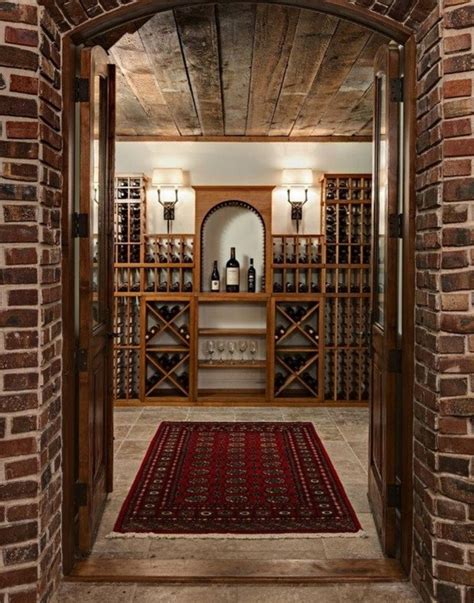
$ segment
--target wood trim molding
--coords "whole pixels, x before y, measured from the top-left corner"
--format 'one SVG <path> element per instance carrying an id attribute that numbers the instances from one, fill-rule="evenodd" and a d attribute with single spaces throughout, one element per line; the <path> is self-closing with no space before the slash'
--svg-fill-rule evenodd
<path id="1" fill-rule="evenodd" d="M 110 31 L 124 24 L 150 16 L 156 13 L 185 6 L 213 4 L 215 0 L 137 0 L 133 3 L 127 4 L 114 11 L 109 11 L 80 25 L 67 34 L 76 43 L 84 42 Z M 292 0 L 288 5 L 311 10 L 314 10 L 346 19 L 367 27 L 398 42 L 403 44 L 409 39 L 413 32 L 406 26 L 390 18 L 353 4 L 349 4 L 347 0 Z M 281 0 L 265 0 L 270 4 L 281 4 Z"/>
<path id="2" fill-rule="evenodd" d="M 280 143 L 284 142 L 291 143 L 337 143 L 341 142 L 348 143 L 362 143 L 372 142 L 372 136 L 355 135 L 353 136 L 302 136 L 298 137 L 272 136 L 174 136 L 145 135 L 118 135 L 115 139 L 119 142 L 236 142 L 241 143 L 245 142 L 262 143 Z"/>
<path id="3" fill-rule="evenodd" d="M 67 581 L 85 582 L 182 583 L 263 583 L 286 584 L 296 583 L 385 582 L 396 582 L 408 580 L 398 561 L 387 559 L 307 560 L 275 560 L 267 561 L 245 560 L 218 560 L 174 559 L 160 560 L 154 559 L 108 558 L 92 556 L 85 560 L 77 562 Z"/>

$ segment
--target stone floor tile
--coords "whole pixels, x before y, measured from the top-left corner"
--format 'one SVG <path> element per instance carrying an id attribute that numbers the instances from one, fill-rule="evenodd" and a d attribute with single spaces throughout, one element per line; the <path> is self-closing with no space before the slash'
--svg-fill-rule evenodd
<path id="1" fill-rule="evenodd" d="M 117 603 L 129 603 L 134 600 L 136 584 L 119 584 L 73 583 L 63 582 L 60 587 L 57 597 L 57 603 L 91 603 L 106 603 L 110 602 Z"/>
<path id="2" fill-rule="evenodd" d="M 141 416 L 141 412 L 118 412 L 114 411 L 114 425 L 117 426 L 126 425 L 130 426 L 134 424 Z"/>
<path id="3" fill-rule="evenodd" d="M 121 459 L 125 460 L 130 459 L 142 459 L 149 446 L 151 438 L 144 440 L 124 440 L 116 457 L 120 457 L 120 459 L 115 458 L 119 463 Z"/>
<path id="4" fill-rule="evenodd" d="M 421 600 L 410 583 L 406 582 L 396 582 L 398 583 L 377 584 L 373 583 L 369 584 L 349 584 L 339 585 L 338 589 L 341 603 L 403 603 L 420 602 Z"/>
<path id="5" fill-rule="evenodd" d="M 279 586 L 275 585 L 267 586 L 255 584 L 236 587 L 237 591 L 237 603 L 314 603 L 318 602 L 323 603 L 339 603 L 339 594 L 336 586 L 330 585 L 283 585 Z"/>
<path id="6" fill-rule="evenodd" d="M 131 427 L 125 439 L 130 440 L 146 440 L 148 444 L 157 432 L 158 426 L 153 424 L 149 425 L 139 423 Z"/>
<path id="7" fill-rule="evenodd" d="M 373 537 L 365 538 L 336 538 L 327 538 L 323 539 L 324 550 L 327 559 L 370 559 L 383 558 L 383 554 L 377 539 Z"/>
<path id="8" fill-rule="evenodd" d="M 162 603 L 237 603 L 237 591 L 235 586 L 227 585 L 197 585 L 193 586 L 181 585 L 137 585 L 134 598 L 130 603 Z"/>

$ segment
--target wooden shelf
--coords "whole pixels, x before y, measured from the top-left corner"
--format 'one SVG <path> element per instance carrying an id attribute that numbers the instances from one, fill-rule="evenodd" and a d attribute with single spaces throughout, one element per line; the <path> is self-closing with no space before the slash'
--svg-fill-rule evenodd
<path id="1" fill-rule="evenodd" d="M 244 302 L 248 303 L 255 302 L 263 302 L 269 300 L 270 294 L 266 293 L 250 293 L 246 292 L 232 293 L 220 292 L 216 293 L 206 292 L 196 293 L 196 295 L 199 301 L 204 303 L 219 302 L 237 303 Z"/>
<path id="2" fill-rule="evenodd" d="M 198 330 L 198 334 L 201 336 L 220 337 L 218 336 L 241 337 L 249 336 L 258 337 L 264 337 L 267 333 L 267 329 L 249 329 L 213 328 L 202 328 Z"/>
<path id="3" fill-rule="evenodd" d="M 180 353 L 178 352 L 185 353 L 183 352 L 189 353 L 189 347 L 176 345 L 164 345 L 156 346 L 150 345 L 152 346 L 146 346 L 146 352 L 169 353 Z"/>
<path id="4" fill-rule="evenodd" d="M 233 362 L 227 361 L 222 362 L 218 360 L 214 360 L 211 364 L 209 361 L 199 360 L 198 365 L 199 368 L 206 369 L 261 369 L 266 368 L 267 364 L 266 361 L 258 360 L 254 362 L 250 361 L 245 361 L 237 360 Z"/>

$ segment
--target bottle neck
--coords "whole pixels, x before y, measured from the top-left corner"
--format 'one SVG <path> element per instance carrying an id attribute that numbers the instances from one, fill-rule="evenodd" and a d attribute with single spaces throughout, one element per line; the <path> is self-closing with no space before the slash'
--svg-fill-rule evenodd
<path id="1" fill-rule="evenodd" d="M 235 259 L 235 248 L 231 248 L 231 259 Z"/>

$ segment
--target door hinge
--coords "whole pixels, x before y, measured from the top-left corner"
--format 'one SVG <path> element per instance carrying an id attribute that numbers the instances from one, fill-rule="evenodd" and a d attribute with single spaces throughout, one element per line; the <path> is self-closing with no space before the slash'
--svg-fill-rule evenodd
<path id="1" fill-rule="evenodd" d="M 404 217 L 402 213 L 398 214 L 390 214 L 388 218 L 389 224 L 389 238 L 403 238 L 403 221 Z"/>
<path id="2" fill-rule="evenodd" d="M 90 98 L 90 87 L 88 78 L 82 78 L 76 77 L 74 84 L 74 101 L 80 103 L 85 102 L 89 102 Z"/>
<path id="3" fill-rule="evenodd" d="M 404 99 L 404 80 L 401 76 L 400 78 L 392 78 L 390 81 L 390 101 L 395 102 L 401 103 Z"/>
<path id="4" fill-rule="evenodd" d="M 388 351 L 387 369 L 389 373 L 402 373 L 402 354 L 400 349 L 394 349 Z"/>
<path id="5" fill-rule="evenodd" d="M 401 486 L 398 484 L 389 484 L 387 487 L 387 506 L 390 507 L 401 508 Z"/>
<path id="6" fill-rule="evenodd" d="M 73 238 L 87 238 L 89 235 L 89 215 L 85 213 L 79 213 L 75 212 L 73 215 Z"/>
<path id="7" fill-rule="evenodd" d="M 88 354 L 86 349 L 77 349 L 77 367 L 80 372 L 84 372 L 87 371 L 88 365 Z"/>
<path id="8" fill-rule="evenodd" d="M 87 505 L 88 492 L 87 491 L 87 484 L 82 482 L 76 482 L 75 487 L 75 502 L 78 507 L 83 507 Z"/>

